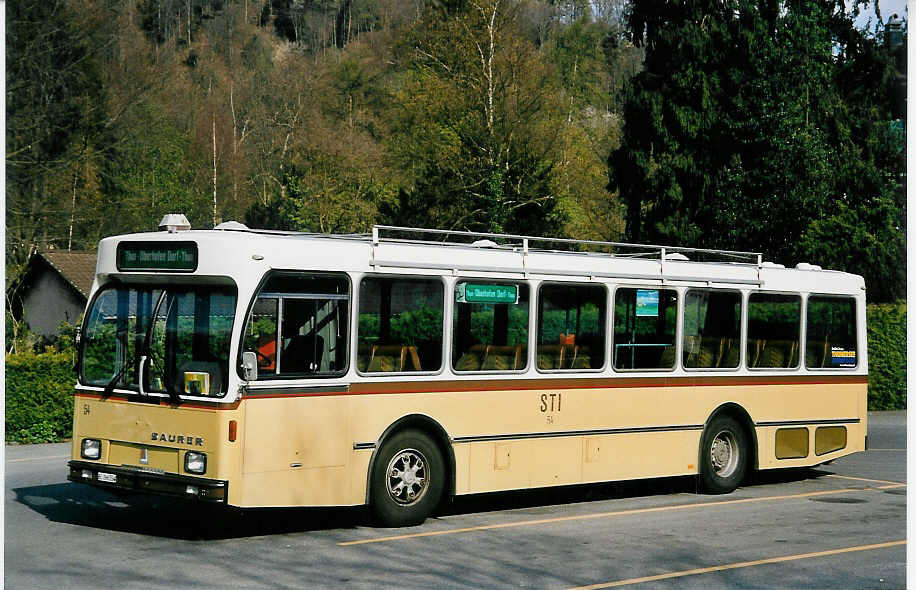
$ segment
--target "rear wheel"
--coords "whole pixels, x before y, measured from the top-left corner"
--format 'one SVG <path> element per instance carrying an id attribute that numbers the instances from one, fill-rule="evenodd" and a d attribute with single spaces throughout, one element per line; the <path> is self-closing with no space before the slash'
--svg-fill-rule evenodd
<path id="1" fill-rule="evenodd" d="M 729 416 L 719 416 L 712 420 L 705 430 L 701 441 L 700 476 L 703 489 L 711 494 L 731 493 L 741 484 L 747 471 L 748 447 L 745 431 L 735 419 Z"/>
<path id="2" fill-rule="evenodd" d="M 370 475 L 370 506 L 376 521 L 383 526 L 399 527 L 421 524 L 438 505 L 443 493 L 445 476 L 443 457 L 436 444 L 424 433 L 414 430 L 406 430 L 392 436 L 382 445 Z"/>

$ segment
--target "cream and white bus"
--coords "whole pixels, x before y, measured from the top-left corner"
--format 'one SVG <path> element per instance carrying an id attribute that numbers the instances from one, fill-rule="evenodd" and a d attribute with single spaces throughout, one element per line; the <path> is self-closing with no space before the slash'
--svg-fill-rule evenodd
<path id="1" fill-rule="evenodd" d="M 106 238 L 99 244 L 97 273 L 82 328 L 69 479 L 109 489 L 165 494 L 240 507 L 369 505 L 378 523 L 395 527 L 420 523 L 445 499 L 464 494 L 631 479 L 694 475 L 711 494 L 732 492 L 750 470 L 813 466 L 865 449 L 867 370 L 864 281 L 862 277 L 803 264 L 790 268 L 763 261 L 760 254 L 375 226 L 370 235 L 322 235 L 251 230 L 234 221 L 200 232 L 166 217 L 163 231 Z"/>

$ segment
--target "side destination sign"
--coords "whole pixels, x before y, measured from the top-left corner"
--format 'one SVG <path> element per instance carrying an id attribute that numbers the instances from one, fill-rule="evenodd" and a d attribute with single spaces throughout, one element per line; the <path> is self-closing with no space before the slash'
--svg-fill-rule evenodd
<path id="1" fill-rule="evenodd" d="M 168 271 L 191 272 L 197 270 L 198 260 L 198 250 L 196 242 L 174 242 L 170 243 L 158 242 L 122 242 L 118 244 L 117 257 L 117 267 L 119 271 Z"/>
<path id="2" fill-rule="evenodd" d="M 518 300 L 518 285 L 479 284 L 469 283 L 459 283 L 456 288 L 456 302 L 473 303 L 507 303 L 516 304 Z"/>

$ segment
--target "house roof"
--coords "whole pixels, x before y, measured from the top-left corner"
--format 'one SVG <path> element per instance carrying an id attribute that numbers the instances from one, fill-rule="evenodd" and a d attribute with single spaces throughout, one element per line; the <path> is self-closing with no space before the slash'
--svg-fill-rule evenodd
<path id="1" fill-rule="evenodd" d="M 95 276 L 97 254 L 93 252 L 61 251 L 55 250 L 37 253 L 34 257 L 40 257 L 59 273 L 66 281 L 87 299 Z"/>

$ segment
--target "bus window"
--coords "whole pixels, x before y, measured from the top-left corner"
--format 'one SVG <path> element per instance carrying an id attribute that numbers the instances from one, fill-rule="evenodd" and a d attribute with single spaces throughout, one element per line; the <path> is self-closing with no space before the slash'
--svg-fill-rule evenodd
<path id="1" fill-rule="evenodd" d="M 592 285 L 545 285 L 540 288 L 538 298 L 537 369 L 546 370 L 567 370 L 600 369 L 604 366 L 606 291 L 603 287 Z"/>
<path id="2" fill-rule="evenodd" d="M 442 365 L 444 287 L 440 280 L 367 277 L 360 282 L 357 358 L 358 371 L 370 373 L 379 372 L 437 371 Z"/>
<path id="3" fill-rule="evenodd" d="M 317 377 L 340 376 L 347 370 L 347 349 L 349 282 L 345 276 L 284 273 L 275 274 L 268 279 L 257 298 L 248 321 L 244 342 L 244 350 L 254 352 L 258 358 L 259 369 L 258 378 L 285 377 Z"/>
<path id="4" fill-rule="evenodd" d="M 614 326 L 614 369 L 672 369 L 675 365 L 675 343 L 677 308 L 677 292 L 673 290 L 618 288 L 615 297 Z"/>
<path id="5" fill-rule="evenodd" d="M 149 382 L 147 386 L 150 391 L 162 393 L 176 392 L 182 395 L 215 395 L 225 393 L 228 379 L 228 358 L 236 298 L 235 291 L 223 288 L 173 289 L 167 290 L 153 317 L 150 352 Z"/>
<path id="6" fill-rule="evenodd" d="M 455 304 L 453 316 L 453 340 L 452 361 L 455 371 L 521 371 L 527 367 L 527 354 L 529 302 L 528 286 L 524 284 L 503 284 L 463 281 L 457 284 L 455 290 Z"/>
<path id="7" fill-rule="evenodd" d="M 106 289 L 97 296 L 89 311 L 86 330 L 83 336 L 82 359 L 81 365 L 83 382 L 89 385 L 128 388 L 137 391 L 141 359 L 146 354 L 143 349 L 154 308 L 160 297 L 161 291 L 147 288 L 121 286 Z"/>
<path id="8" fill-rule="evenodd" d="M 710 290 L 691 290 L 685 295 L 684 316 L 684 337 L 682 353 L 684 368 L 738 368 L 740 353 L 741 307 L 741 295 L 737 292 Z"/>
<path id="9" fill-rule="evenodd" d="M 117 286 L 103 290 L 91 305 L 82 351 L 82 379 L 86 384 L 135 391 L 146 391 L 176 395 L 222 396 L 227 390 L 230 337 L 235 313 L 236 293 L 234 288 L 170 286 L 163 291 L 141 287 Z"/>
<path id="10" fill-rule="evenodd" d="M 855 299 L 849 298 L 810 296 L 808 299 L 806 329 L 806 368 L 854 368 L 857 364 L 857 349 Z"/>
<path id="11" fill-rule="evenodd" d="M 748 319 L 746 352 L 748 368 L 790 368 L 798 366 L 801 301 L 799 296 L 767 293 L 751 293 L 748 302 Z"/>

